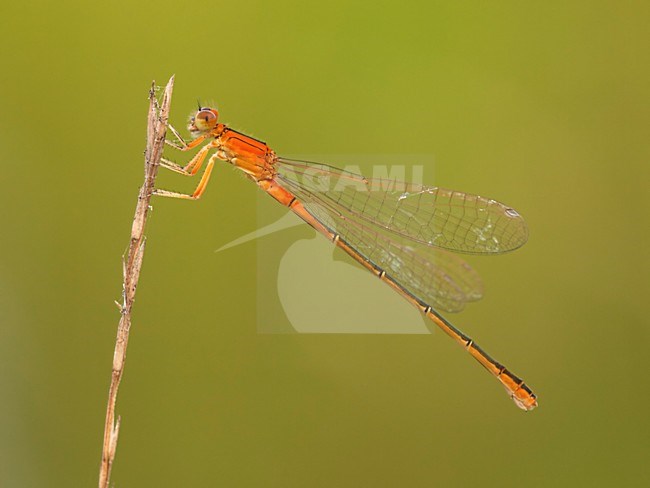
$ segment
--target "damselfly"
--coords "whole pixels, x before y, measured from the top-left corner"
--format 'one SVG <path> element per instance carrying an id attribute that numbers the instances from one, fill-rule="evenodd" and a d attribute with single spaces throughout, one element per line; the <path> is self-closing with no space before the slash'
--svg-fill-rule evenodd
<path id="1" fill-rule="evenodd" d="M 466 262 L 451 252 L 478 254 L 502 253 L 516 249 L 526 243 L 528 232 L 524 220 L 515 210 L 494 200 L 475 195 L 417 184 L 371 179 L 324 164 L 281 158 L 265 143 L 230 128 L 219 122 L 217 109 L 200 107 L 187 126 L 193 138 L 187 144 L 173 126 L 168 126 L 178 141 L 166 143 L 179 150 L 188 151 L 206 142 L 185 167 L 163 158 L 161 166 L 185 175 L 196 175 L 211 151 L 205 170 L 195 191 L 191 195 L 158 189 L 154 194 L 169 197 L 196 200 L 205 192 L 216 159 L 226 161 L 242 171 L 263 190 L 302 219 L 400 294 L 469 352 L 474 358 L 499 380 L 517 406 L 529 411 L 537 406 L 536 396 L 523 381 L 485 353 L 475 342 L 445 319 L 437 310 L 459 312 L 466 303 L 481 298 L 481 283 L 479 277 Z"/>

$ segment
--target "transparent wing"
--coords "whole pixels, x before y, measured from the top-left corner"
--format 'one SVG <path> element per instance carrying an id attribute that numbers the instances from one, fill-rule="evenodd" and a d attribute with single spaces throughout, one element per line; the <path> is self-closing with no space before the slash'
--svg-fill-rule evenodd
<path id="1" fill-rule="evenodd" d="M 419 299 L 437 309 L 452 312 L 461 311 L 467 302 L 480 299 L 482 295 L 482 283 L 477 273 L 462 259 L 444 250 L 418 244 L 399 235 L 371 225 L 332 200 L 320 198 L 322 194 L 312 192 L 295 182 L 278 175 L 279 182 L 295 195 L 314 217 L 362 255 L 366 259 L 382 269 Z"/>
<path id="2" fill-rule="evenodd" d="M 279 158 L 276 166 L 282 179 L 302 188 L 318 198 L 346 211 L 368 223 L 422 244 L 463 253 L 501 253 L 516 249 L 526 243 L 528 232 L 524 220 L 515 210 L 497 201 L 476 195 L 415 184 L 389 180 L 371 179 L 323 164 Z"/>

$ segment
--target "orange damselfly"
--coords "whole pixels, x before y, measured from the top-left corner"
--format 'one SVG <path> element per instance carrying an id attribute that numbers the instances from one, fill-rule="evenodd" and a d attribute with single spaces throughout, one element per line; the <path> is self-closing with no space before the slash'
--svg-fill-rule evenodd
<path id="1" fill-rule="evenodd" d="M 219 123 L 217 109 L 200 107 L 187 126 L 193 138 L 187 144 L 173 126 L 168 126 L 178 140 L 167 144 L 185 152 L 207 141 L 185 167 L 163 158 L 161 166 L 185 175 L 197 175 L 210 151 L 214 151 L 193 195 L 158 189 L 153 193 L 162 196 L 195 200 L 201 197 L 207 185 L 216 159 L 226 161 L 242 171 L 263 190 L 293 212 L 405 298 L 464 348 L 501 383 L 517 406 L 529 411 L 537 406 L 536 396 L 524 382 L 487 354 L 470 338 L 445 319 L 437 310 L 459 312 L 466 303 L 481 298 L 481 282 L 474 270 L 459 257 L 451 253 L 493 254 L 515 250 L 526 242 L 528 234 L 524 220 L 515 210 L 494 200 L 475 195 L 412 183 L 390 182 L 369 179 L 328 165 L 279 157 L 267 144 Z M 344 183 L 331 188 L 331 179 Z"/>

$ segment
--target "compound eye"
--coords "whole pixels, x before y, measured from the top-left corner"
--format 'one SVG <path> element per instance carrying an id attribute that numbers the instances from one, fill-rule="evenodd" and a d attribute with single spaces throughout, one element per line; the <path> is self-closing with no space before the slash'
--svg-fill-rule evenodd
<path id="1" fill-rule="evenodd" d="M 203 131 L 213 129 L 216 125 L 218 117 L 218 113 L 216 110 L 208 108 L 203 108 L 198 111 L 194 118 L 194 123 L 198 129 Z"/>
<path id="2" fill-rule="evenodd" d="M 215 121 L 216 121 L 216 116 L 213 112 L 209 111 L 202 111 L 199 117 L 204 120 L 206 124 L 209 124 Z"/>

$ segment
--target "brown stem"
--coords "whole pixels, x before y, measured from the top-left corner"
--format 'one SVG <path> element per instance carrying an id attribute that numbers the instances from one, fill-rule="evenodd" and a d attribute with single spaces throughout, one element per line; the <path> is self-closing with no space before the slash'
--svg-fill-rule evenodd
<path id="1" fill-rule="evenodd" d="M 105 422 L 101 465 L 99 480 L 99 488 L 105 488 L 109 486 L 110 474 L 116 451 L 120 422 L 120 417 L 115 422 L 115 409 L 118 390 L 124 368 L 131 321 L 131 313 L 143 258 L 145 243 L 144 231 L 156 176 L 163 150 L 174 81 L 173 75 L 166 86 L 160 106 L 159 107 L 155 95 L 155 87 L 153 83 L 149 95 L 149 109 L 145 161 L 144 182 L 140 190 L 131 232 L 130 244 L 123 269 L 123 302 L 120 306 L 121 316 L 118 326 L 113 361 L 110 387 Z"/>

